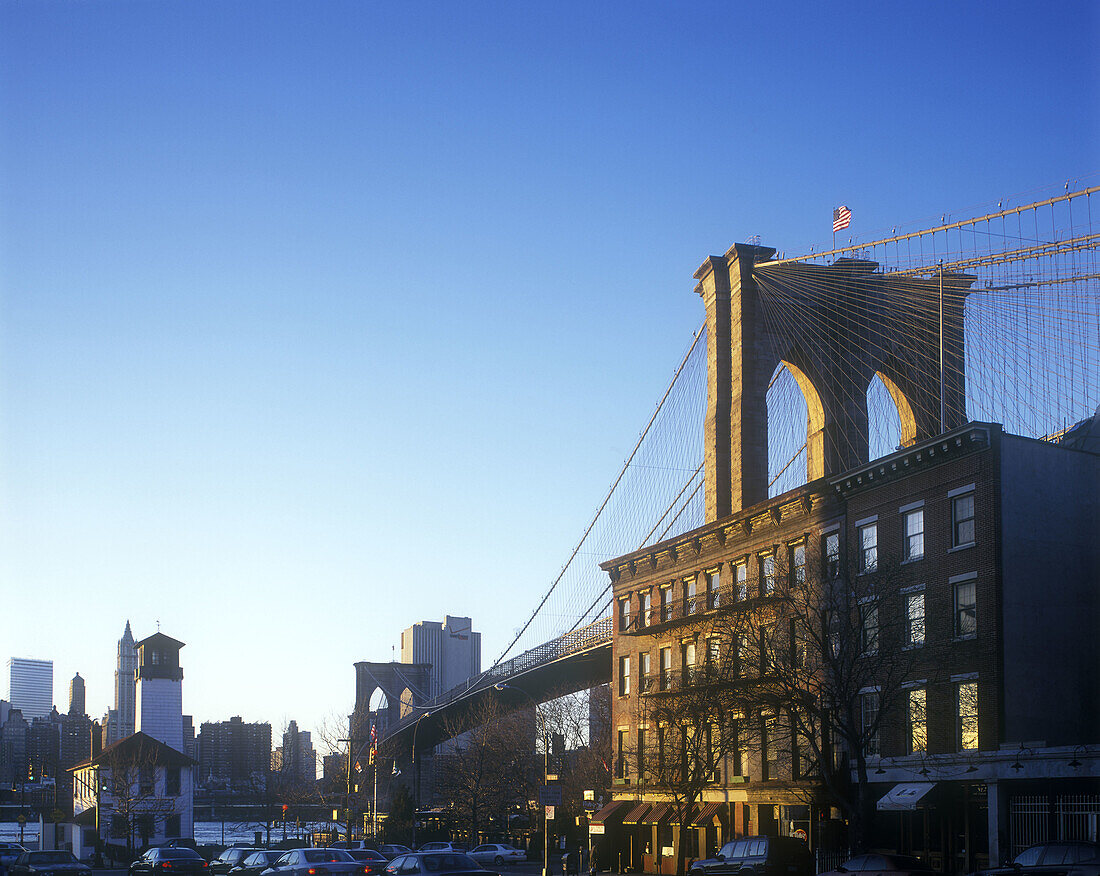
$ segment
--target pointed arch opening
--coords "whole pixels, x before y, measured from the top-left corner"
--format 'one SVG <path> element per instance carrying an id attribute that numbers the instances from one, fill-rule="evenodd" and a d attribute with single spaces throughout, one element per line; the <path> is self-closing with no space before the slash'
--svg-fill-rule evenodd
<path id="1" fill-rule="evenodd" d="M 781 360 L 772 375 L 766 397 L 768 425 L 768 496 L 774 497 L 824 475 L 824 436 L 825 418 L 824 407 L 817 389 L 804 371 L 790 361 Z"/>
<path id="2" fill-rule="evenodd" d="M 869 460 L 880 458 L 916 441 L 916 420 L 910 402 L 902 390 L 886 375 L 880 371 L 872 377 L 866 392 L 868 420 L 868 446 Z"/>

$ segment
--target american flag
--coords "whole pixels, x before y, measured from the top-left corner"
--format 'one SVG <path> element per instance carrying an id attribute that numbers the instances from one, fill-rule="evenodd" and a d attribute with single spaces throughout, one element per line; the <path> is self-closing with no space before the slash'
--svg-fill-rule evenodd
<path id="1" fill-rule="evenodd" d="M 370 733 L 370 737 L 372 744 L 376 744 L 377 740 L 376 725 L 372 724 Z"/>
<path id="2" fill-rule="evenodd" d="M 851 211 L 845 206 L 841 206 L 834 209 L 833 214 L 833 233 L 849 227 L 851 218 Z"/>

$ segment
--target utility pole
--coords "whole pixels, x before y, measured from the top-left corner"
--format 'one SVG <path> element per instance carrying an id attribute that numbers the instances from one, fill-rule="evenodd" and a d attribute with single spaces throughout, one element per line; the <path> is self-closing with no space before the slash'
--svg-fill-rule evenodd
<path id="1" fill-rule="evenodd" d="M 353 825 L 352 814 L 353 774 L 353 756 L 355 739 L 350 738 L 336 740 L 339 742 L 348 742 L 347 783 L 346 806 L 346 832 L 345 839 L 350 842 L 352 838 L 352 829 Z"/>

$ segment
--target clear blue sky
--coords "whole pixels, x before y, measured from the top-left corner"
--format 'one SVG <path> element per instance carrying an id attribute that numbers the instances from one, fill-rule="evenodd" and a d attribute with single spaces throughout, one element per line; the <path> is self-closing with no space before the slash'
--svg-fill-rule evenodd
<path id="1" fill-rule="evenodd" d="M 853 209 L 852 234 L 871 239 L 894 225 L 928 220 L 1100 170 L 1096 3 L 403 2 L 242 0 L 0 1 L 0 653 L 53 658 L 59 707 L 75 670 L 87 678 L 89 711 L 98 717 L 110 703 L 115 643 L 128 617 L 138 638 L 160 629 L 184 641 L 185 709 L 201 720 L 297 720 L 304 728 L 352 708 L 355 660 L 388 660 L 404 626 L 448 613 L 473 616 L 487 660 L 495 656 L 556 573 L 638 434 L 703 316 L 691 275 L 702 259 L 752 235 L 791 254 L 829 243 L 833 206 Z"/>

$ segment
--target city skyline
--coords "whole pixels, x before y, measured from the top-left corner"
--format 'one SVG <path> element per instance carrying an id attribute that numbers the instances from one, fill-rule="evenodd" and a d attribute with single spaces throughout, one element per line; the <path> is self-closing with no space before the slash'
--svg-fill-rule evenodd
<path id="1" fill-rule="evenodd" d="M 233 717 L 312 729 L 353 709 L 356 661 L 395 659 L 401 631 L 426 618 L 471 617 L 482 634 L 482 667 L 490 666 L 546 590 L 624 460 L 702 319 L 691 274 L 708 255 L 753 237 L 791 253 L 830 245 L 833 209 L 844 204 L 853 214 L 843 236 L 865 241 L 909 225 L 1097 177 L 1096 4 L 1072 2 L 1045 16 L 1032 4 L 1010 3 L 994 15 L 977 3 L 837 11 L 793 5 L 732 11 L 723 4 L 386 5 L 224 4 L 167 0 L 160 3 L 0 3 L 0 381 L 0 588 L 13 624 L 0 635 L 0 653 L 49 656 L 63 680 L 80 671 L 93 718 L 112 707 L 118 631 L 128 617 L 139 640 L 159 630 L 188 643 L 183 708 L 197 723 Z M 226 685 L 227 668 L 251 684 Z"/>

